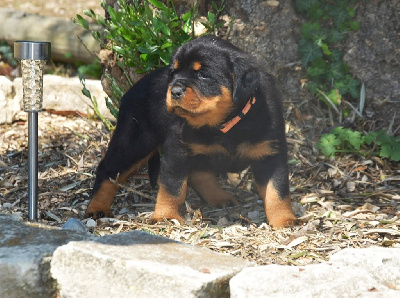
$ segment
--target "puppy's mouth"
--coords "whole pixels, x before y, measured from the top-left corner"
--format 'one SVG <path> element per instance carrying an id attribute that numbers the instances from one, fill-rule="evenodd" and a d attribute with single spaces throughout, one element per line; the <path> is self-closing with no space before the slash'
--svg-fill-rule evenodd
<path id="1" fill-rule="evenodd" d="M 222 85 L 220 95 L 211 96 L 207 97 L 202 95 L 199 91 L 191 87 L 186 87 L 185 93 L 181 95 L 179 99 L 174 99 L 171 94 L 171 88 L 170 86 L 167 92 L 166 101 L 167 111 L 187 120 L 190 125 L 194 127 L 209 126 L 218 126 L 232 110 L 233 106 L 232 96 L 230 90 Z"/>
<path id="2" fill-rule="evenodd" d="M 184 94 L 182 94 L 181 98 L 176 99 L 175 100 L 171 94 L 171 87 L 170 87 L 167 94 L 167 108 L 168 112 L 173 113 L 179 116 L 187 115 L 190 116 L 195 116 L 203 114 L 204 111 L 201 111 L 201 97 L 195 89 L 191 87 L 186 87 Z"/>
<path id="3" fill-rule="evenodd" d="M 171 113 L 174 113 L 179 116 L 185 116 L 183 115 L 192 116 L 199 116 L 205 113 L 206 112 L 201 112 L 191 111 L 184 108 L 180 106 L 171 106 L 168 111 Z"/>

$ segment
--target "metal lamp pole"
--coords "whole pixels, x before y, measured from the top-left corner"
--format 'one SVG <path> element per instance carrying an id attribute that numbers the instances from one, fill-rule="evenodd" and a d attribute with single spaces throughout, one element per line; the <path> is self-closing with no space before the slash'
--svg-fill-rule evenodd
<path id="1" fill-rule="evenodd" d="M 33 221 L 37 220 L 38 177 L 38 112 L 42 111 L 43 91 L 43 70 L 46 63 L 50 58 L 51 48 L 51 42 L 22 41 L 14 41 L 14 58 L 21 60 L 23 91 L 23 105 L 24 111 L 28 113 L 28 189 L 29 207 L 28 212 L 29 220 Z"/>

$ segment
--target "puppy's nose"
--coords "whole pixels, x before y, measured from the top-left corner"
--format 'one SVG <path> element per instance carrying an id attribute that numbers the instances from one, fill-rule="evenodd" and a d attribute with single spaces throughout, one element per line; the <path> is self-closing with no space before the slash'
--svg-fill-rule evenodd
<path id="1" fill-rule="evenodd" d="M 178 100 L 182 97 L 185 92 L 186 88 L 183 84 L 179 83 L 177 83 L 173 85 L 171 89 L 171 94 L 173 99 Z"/>

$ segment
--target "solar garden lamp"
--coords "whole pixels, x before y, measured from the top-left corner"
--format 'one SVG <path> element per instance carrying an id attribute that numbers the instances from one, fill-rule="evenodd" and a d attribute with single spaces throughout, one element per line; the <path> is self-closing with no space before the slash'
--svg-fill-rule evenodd
<path id="1" fill-rule="evenodd" d="M 51 48 L 51 42 L 22 41 L 14 41 L 14 58 L 20 60 L 22 73 L 23 95 L 23 110 L 28 113 L 28 191 L 29 207 L 28 212 L 29 220 L 33 221 L 37 220 L 38 177 L 38 112 L 42 111 L 43 91 L 43 70 L 46 63 L 50 58 Z"/>

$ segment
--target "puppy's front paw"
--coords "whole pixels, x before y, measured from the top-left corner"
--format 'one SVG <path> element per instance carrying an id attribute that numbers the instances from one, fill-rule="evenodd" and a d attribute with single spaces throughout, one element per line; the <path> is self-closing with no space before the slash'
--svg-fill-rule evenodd
<path id="1" fill-rule="evenodd" d="M 109 218 L 115 217 L 114 216 L 110 209 L 106 210 L 97 210 L 90 208 L 89 207 L 84 216 L 85 218 L 89 218 L 96 219 L 108 217 Z"/>
<path id="2" fill-rule="evenodd" d="M 174 219 L 178 220 L 181 224 L 184 224 L 185 222 L 183 218 L 176 212 L 166 212 L 162 210 L 156 210 L 148 221 L 149 224 L 155 224 L 155 223 L 164 221 L 164 219 Z"/>

